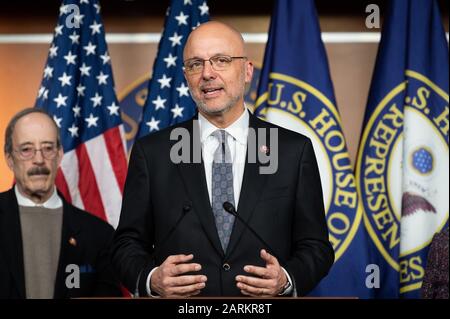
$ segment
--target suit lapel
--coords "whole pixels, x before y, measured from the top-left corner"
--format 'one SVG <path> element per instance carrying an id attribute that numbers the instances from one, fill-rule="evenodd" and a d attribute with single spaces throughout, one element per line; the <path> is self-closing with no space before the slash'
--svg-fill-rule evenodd
<path id="1" fill-rule="evenodd" d="M 17 199 L 14 192 L 14 187 L 5 195 L 4 202 L 1 206 L 2 212 L 0 212 L 0 216 L 3 220 L 0 219 L 0 244 L 3 248 L 2 249 L 5 253 L 6 262 L 9 266 L 9 269 L 13 276 L 19 296 L 19 298 L 26 298 L 24 272 L 23 249 L 20 219 Z"/>
<path id="2" fill-rule="evenodd" d="M 243 178 L 237 211 L 237 214 L 248 223 L 254 213 L 254 209 L 258 201 L 262 191 L 264 189 L 267 178 L 267 174 L 261 174 L 260 171 L 261 164 L 258 159 L 258 154 L 256 157 L 256 163 L 249 163 L 248 157 L 250 152 L 260 151 L 253 149 L 249 149 L 249 144 L 247 141 L 247 151 Z M 246 227 L 237 218 L 234 223 L 233 229 L 226 254 L 226 257 L 230 256 L 233 251 L 236 247 Z M 258 133 L 257 129 L 262 126 L 258 122 L 260 120 L 250 113 L 249 124 L 249 128 L 256 131 L 257 142 L 258 140 Z M 268 133 L 268 129 L 266 129 L 266 141 L 269 142 Z"/>
<path id="3" fill-rule="evenodd" d="M 55 299 L 67 298 L 69 291 L 66 285 L 66 278 L 69 273 L 66 273 L 66 267 L 70 264 L 77 264 L 80 259 L 79 252 L 80 239 L 79 238 L 80 225 L 72 212 L 70 207 L 61 194 L 59 194 L 63 202 L 63 216 L 61 240 L 60 252 L 57 273 L 55 282 L 54 297 Z"/>
<path id="4" fill-rule="evenodd" d="M 200 163 L 193 162 L 194 151 L 193 141 L 195 141 L 200 148 L 201 152 L 200 136 L 199 133 L 198 122 L 195 117 L 194 120 L 187 122 L 187 128 L 192 138 L 190 141 L 191 151 L 191 163 L 181 163 L 177 164 L 181 176 L 186 190 L 192 202 L 196 214 L 197 214 L 205 232 L 218 254 L 223 256 L 224 254 L 216 228 L 214 217 L 210 203 L 207 186 L 202 156 L 200 156 Z M 175 141 L 171 141 L 171 146 L 177 142 Z M 196 126 L 194 130 L 194 125 Z"/>

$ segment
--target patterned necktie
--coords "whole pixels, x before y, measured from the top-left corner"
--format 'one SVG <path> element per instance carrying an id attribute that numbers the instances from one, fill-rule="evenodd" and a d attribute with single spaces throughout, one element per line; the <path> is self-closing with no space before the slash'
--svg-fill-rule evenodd
<path id="1" fill-rule="evenodd" d="M 216 226 L 223 250 L 225 253 L 228 246 L 234 222 L 235 217 L 227 212 L 223 209 L 223 203 L 227 201 L 235 205 L 234 200 L 233 177 L 231 155 L 227 140 L 227 133 L 223 130 L 217 130 L 211 134 L 218 139 L 219 145 L 214 154 L 214 160 L 212 166 L 212 209 L 214 214 Z"/>

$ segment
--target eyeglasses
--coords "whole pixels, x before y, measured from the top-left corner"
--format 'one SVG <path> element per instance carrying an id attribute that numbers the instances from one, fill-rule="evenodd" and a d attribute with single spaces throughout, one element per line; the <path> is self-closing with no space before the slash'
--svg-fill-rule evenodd
<path id="1" fill-rule="evenodd" d="M 39 151 L 40 151 L 43 157 L 48 160 L 54 159 L 57 153 L 58 149 L 58 147 L 54 145 L 47 145 L 49 146 L 44 146 L 40 149 L 38 149 L 33 146 L 23 146 L 18 149 L 19 150 L 14 150 L 14 152 L 18 153 L 20 159 L 25 160 L 29 160 L 35 157 L 38 150 Z"/>
<path id="2" fill-rule="evenodd" d="M 248 59 L 244 56 L 233 56 L 235 57 L 224 55 L 218 55 L 212 57 L 208 59 L 201 59 L 197 58 L 189 59 L 183 62 L 185 72 L 190 75 L 200 73 L 203 71 L 205 62 L 209 61 L 212 67 L 216 71 L 223 71 L 229 68 L 231 64 L 234 59 Z"/>

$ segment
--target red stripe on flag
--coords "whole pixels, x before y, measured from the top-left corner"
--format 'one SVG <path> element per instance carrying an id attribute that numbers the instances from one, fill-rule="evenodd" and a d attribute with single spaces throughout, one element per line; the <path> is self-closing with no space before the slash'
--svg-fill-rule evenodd
<path id="1" fill-rule="evenodd" d="M 120 131 L 119 126 L 117 126 L 104 132 L 104 138 L 105 142 L 108 152 L 109 156 L 121 193 L 123 193 L 124 186 L 127 172 L 127 164 L 126 155 L 124 151 L 124 147 L 122 143 Z"/>
<path id="2" fill-rule="evenodd" d="M 84 144 L 80 144 L 76 149 L 76 153 L 78 158 L 79 180 L 78 186 L 85 210 L 102 219 L 105 221 L 107 221 L 106 215 L 97 183 L 88 154 L 86 148 Z"/>
<path id="3" fill-rule="evenodd" d="M 55 183 L 57 188 L 62 194 L 67 202 L 72 203 L 72 200 L 67 182 L 61 168 L 58 168 L 57 174 L 56 176 Z"/>

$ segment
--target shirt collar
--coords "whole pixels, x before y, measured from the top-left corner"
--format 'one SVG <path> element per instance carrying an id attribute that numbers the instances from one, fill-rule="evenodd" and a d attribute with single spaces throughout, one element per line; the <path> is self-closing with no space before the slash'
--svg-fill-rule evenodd
<path id="1" fill-rule="evenodd" d="M 15 193 L 18 203 L 19 206 L 32 207 L 42 207 L 50 209 L 56 209 L 62 207 L 63 203 L 57 192 L 56 187 L 54 187 L 54 189 L 53 193 L 49 199 L 45 202 L 41 204 L 37 204 L 28 198 L 22 195 L 18 189 L 17 185 L 14 186 Z"/>
<path id="2" fill-rule="evenodd" d="M 238 142 L 244 146 L 247 142 L 249 122 L 249 116 L 247 108 L 245 106 L 244 111 L 238 119 L 226 128 L 224 130 L 230 135 Z M 201 143 L 204 143 L 209 136 L 215 131 L 220 129 L 206 119 L 202 114 L 198 113 L 199 124 Z"/>

